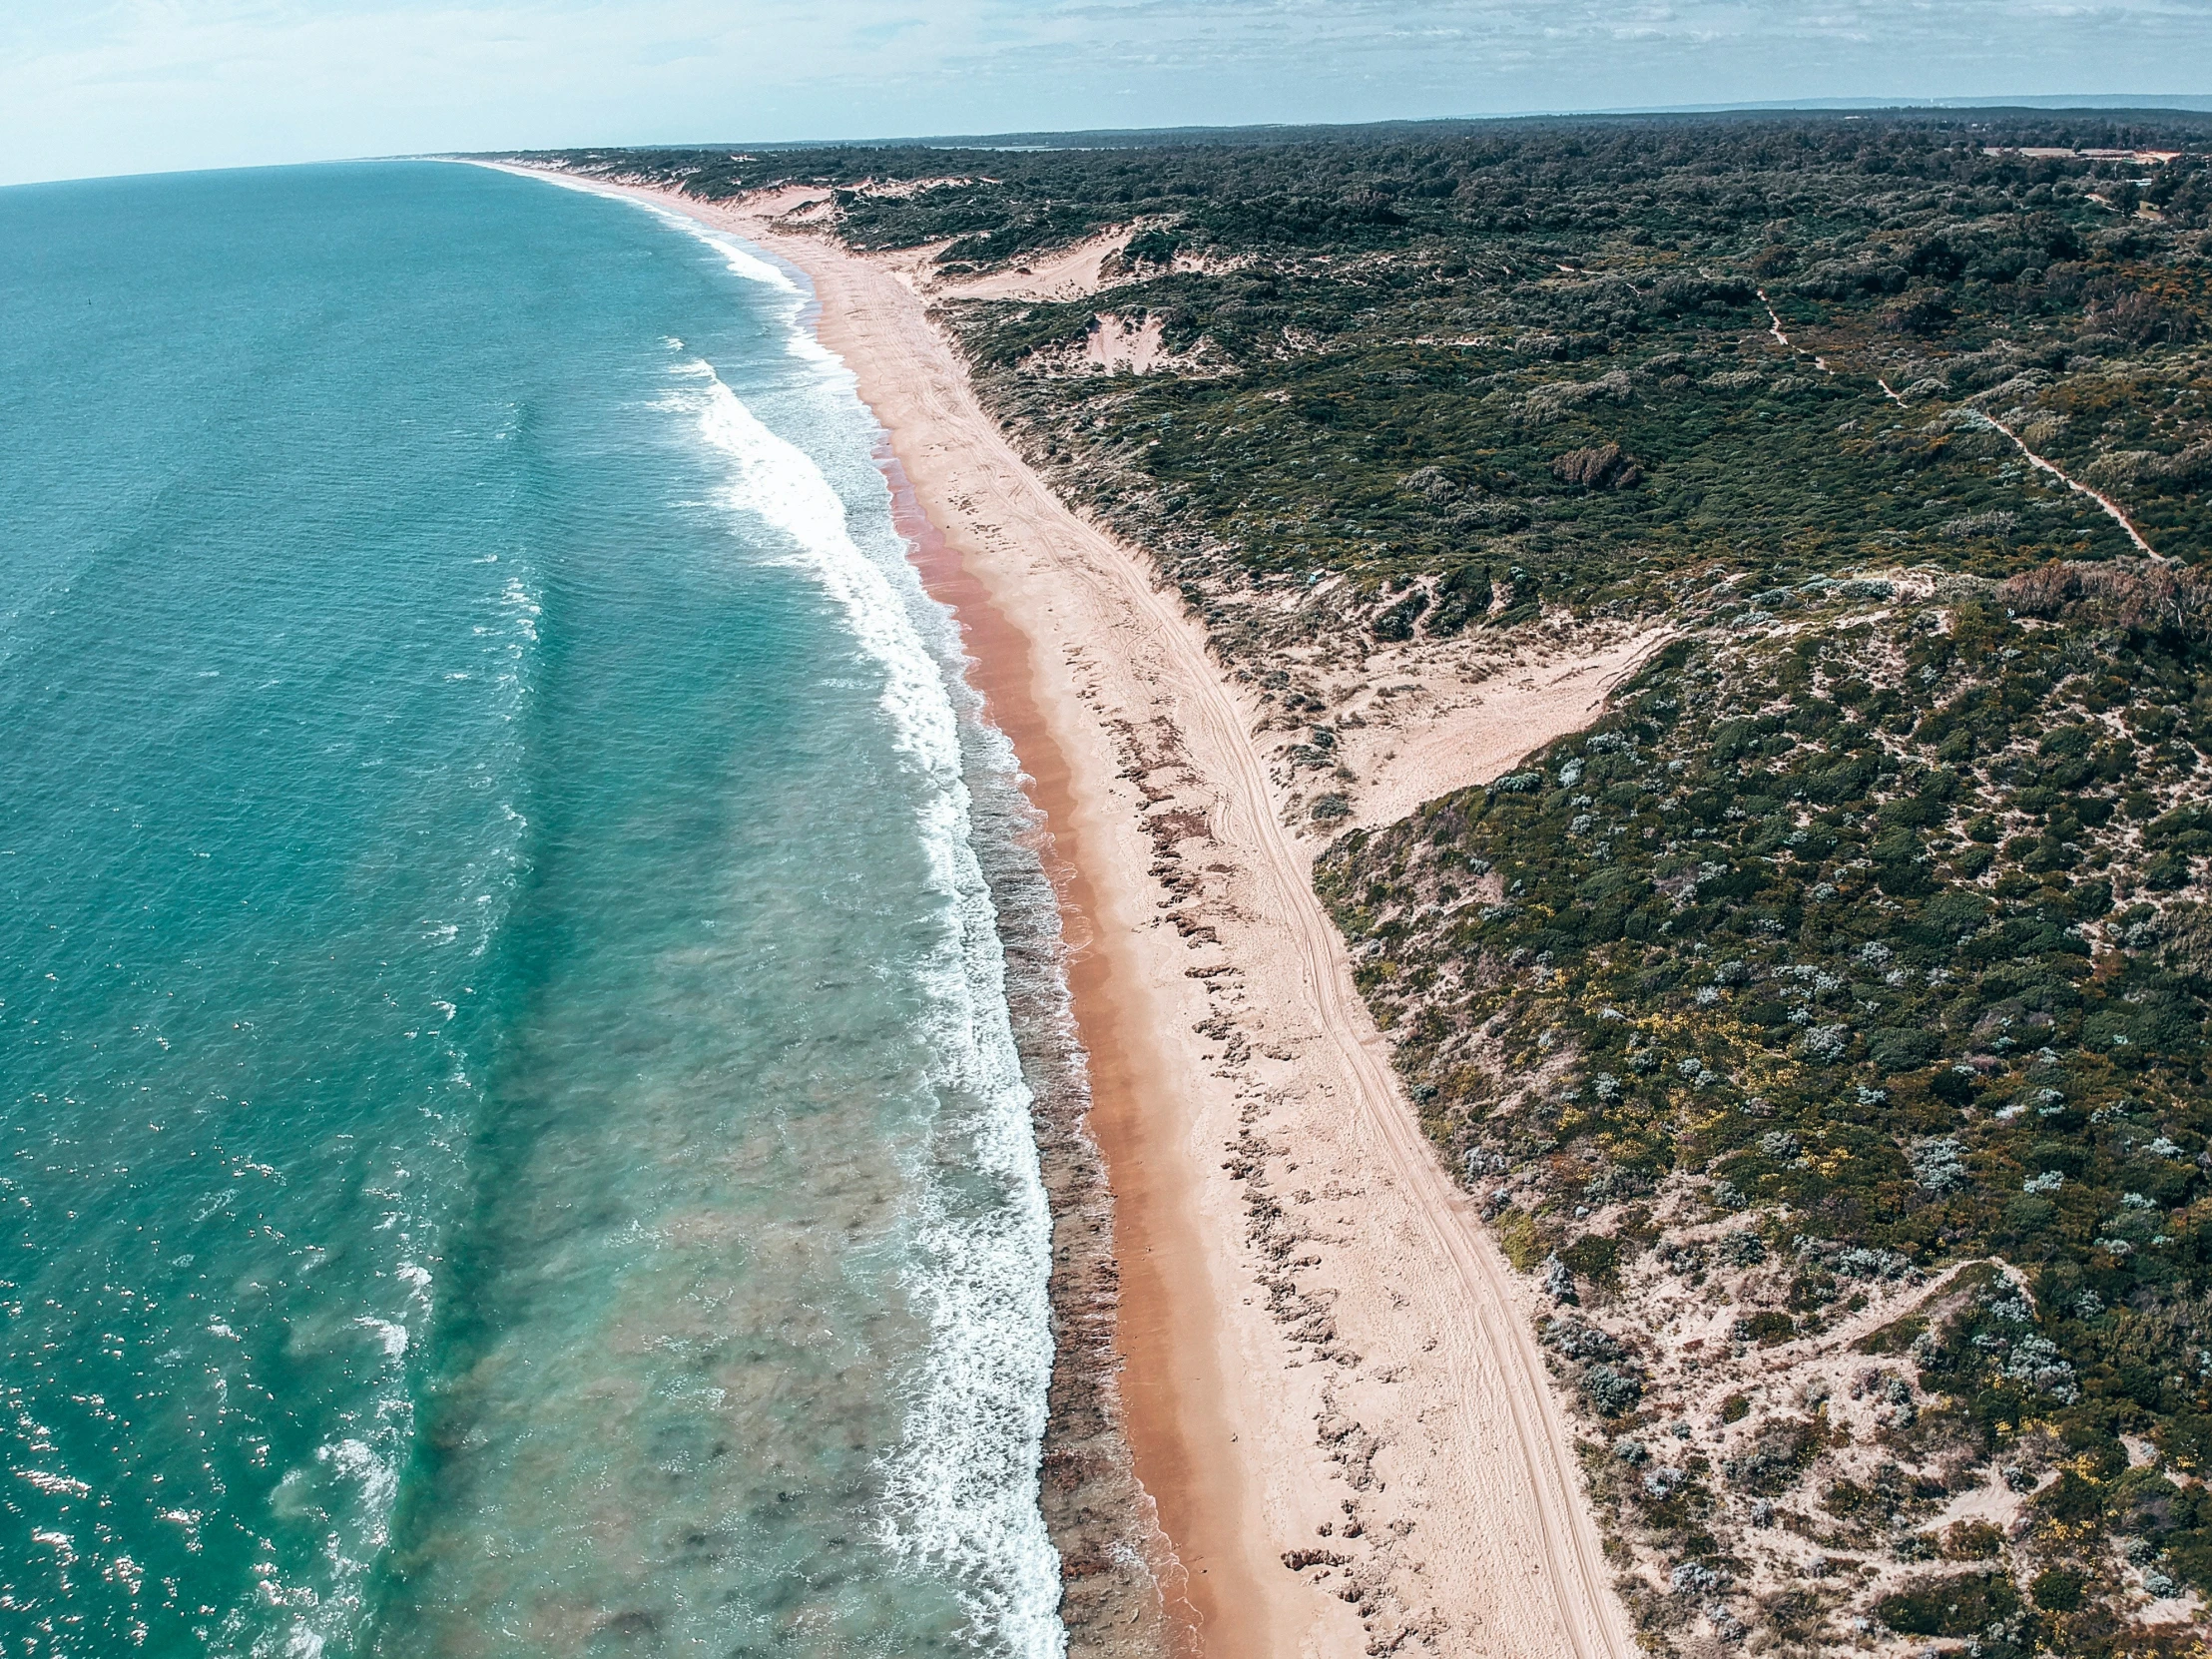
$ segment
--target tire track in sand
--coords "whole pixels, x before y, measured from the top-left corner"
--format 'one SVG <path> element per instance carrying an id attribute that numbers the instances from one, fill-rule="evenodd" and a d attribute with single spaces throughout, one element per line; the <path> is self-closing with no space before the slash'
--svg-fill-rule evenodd
<path id="1" fill-rule="evenodd" d="M 1248 845 L 1276 900 L 1276 915 L 1291 926 L 1319 1026 L 1355 1088 L 1355 1108 L 1426 1225 L 1429 1241 L 1446 1261 L 1506 1383 L 1506 1398 L 1524 1478 L 1536 1493 L 1543 1559 L 1559 1605 L 1560 1622 L 1579 1659 L 1625 1659 L 1638 1651 L 1623 1608 L 1612 1592 L 1599 1536 L 1582 1496 L 1571 1433 L 1550 1390 L 1548 1373 L 1532 1334 L 1515 1311 L 1503 1258 L 1446 1172 L 1397 1086 L 1383 1040 L 1354 983 L 1349 958 L 1311 883 L 1311 864 L 1280 822 L 1264 763 L 1250 740 L 1244 718 L 1189 620 L 1115 542 L 1104 545 L 1128 574 L 1128 600 L 1150 620 L 1154 636 L 1171 651 L 1185 688 L 1185 717 L 1202 716 L 1208 748 L 1230 763 L 1218 783 L 1225 812 L 1216 839 Z M 1467 1443 L 1479 1443 L 1473 1355 L 1455 1355 L 1462 1384 L 1456 1391 Z"/>

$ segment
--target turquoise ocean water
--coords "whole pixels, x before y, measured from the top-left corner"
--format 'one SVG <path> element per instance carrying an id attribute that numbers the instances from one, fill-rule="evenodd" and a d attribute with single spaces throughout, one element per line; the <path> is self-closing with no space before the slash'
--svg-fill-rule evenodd
<path id="1" fill-rule="evenodd" d="M 1047 1222 L 1024 1081 L 1059 1061 L 1048 902 L 1010 755 L 960 681 L 956 630 L 915 584 L 850 378 L 812 342 L 796 277 L 739 247 L 635 206 L 464 166 L 383 163 L 0 191 L 0 1655 L 1055 1654 L 1057 1566 L 1035 1505 L 1049 1344 Z"/>

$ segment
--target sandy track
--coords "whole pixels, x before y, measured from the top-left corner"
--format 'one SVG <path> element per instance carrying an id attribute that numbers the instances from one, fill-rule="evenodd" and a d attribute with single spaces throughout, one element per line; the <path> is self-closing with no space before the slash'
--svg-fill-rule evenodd
<path id="1" fill-rule="evenodd" d="M 2113 519 L 2137 550 L 2153 559 L 2161 559 L 2121 508 L 2110 497 L 2077 480 L 2032 449 L 2011 426 L 1969 403 L 1963 406 L 1968 414 L 2004 435 L 2033 467 L 2057 479 L 2071 490 L 2090 499 Z M 1772 322 L 1771 335 L 1783 347 L 1792 347 L 1779 315 L 1763 288 L 1756 291 Z M 1908 399 L 1894 389 L 1884 377 L 1876 376 L 1878 385 L 1889 400 L 1906 407 Z M 1832 372 L 1825 360 L 1816 356 L 1815 361 L 1825 372 Z"/>
<path id="2" fill-rule="evenodd" d="M 2106 495 L 2077 480 L 2032 449 L 2011 426 L 1984 411 L 1968 405 L 1967 412 L 2004 436 L 2033 467 L 2059 480 L 2071 490 L 2088 498 L 2114 521 L 2139 552 L 2153 559 L 2163 559 L 2142 535 L 2118 504 Z"/>
<path id="3" fill-rule="evenodd" d="M 1223 761 L 1222 800 L 1226 813 L 1215 838 L 1248 849 L 1277 915 L 1297 947 L 1300 988 L 1316 1007 L 1319 1027 L 1352 1087 L 1352 1105 L 1375 1151 L 1387 1160 L 1437 1255 L 1427 1289 L 1474 1317 L 1476 1332 L 1446 1346 L 1453 1394 L 1469 1445 L 1490 1437 L 1479 1417 L 1501 1405 L 1511 1413 L 1516 1470 L 1490 1470 L 1490 1477 L 1524 1480 L 1540 1530 L 1542 1559 L 1556 1600 L 1559 1630 L 1577 1656 L 1625 1655 L 1636 1651 L 1627 1619 L 1609 1584 L 1601 1543 L 1584 1501 L 1569 1430 L 1548 1385 L 1547 1372 L 1496 1246 L 1481 1229 L 1464 1194 L 1447 1176 L 1397 1086 L 1386 1047 L 1354 983 L 1341 938 L 1312 889 L 1312 854 L 1282 827 L 1265 768 L 1249 740 L 1247 722 L 1180 609 L 1146 579 L 1127 582 L 1127 602 L 1150 620 L 1154 637 L 1173 651 L 1188 711 L 1203 718 L 1208 747 Z M 1113 547 L 1114 562 L 1136 578 L 1136 558 Z M 1472 1351 L 1479 1345 L 1490 1349 L 1487 1366 Z"/>
<path id="4" fill-rule="evenodd" d="M 1057 851 L 1081 866 L 1081 902 L 1069 905 L 1079 1021 L 1095 1055 L 1094 1112 L 1116 1191 L 1128 1437 L 1184 1572 L 1176 1593 L 1196 1647 L 1215 1659 L 1393 1652 L 1625 1659 L 1636 1649 L 1582 1497 L 1572 1438 L 1529 1329 L 1533 1309 L 1418 1128 L 1310 879 L 1313 847 L 1284 829 L 1248 711 L 1215 668 L 1200 632 L 1133 553 L 1072 512 L 1018 457 L 898 272 L 817 241 L 776 236 L 761 219 L 662 197 L 666 205 L 753 237 L 811 274 L 822 303 L 821 336 L 852 366 L 930 520 L 1031 643 L 1038 730 L 1012 734 L 1028 770 L 1065 772 L 1067 807 L 1051 826 Z M 1589 718 L 1580 685 L 1530 728 L 1532 744 Z"/>

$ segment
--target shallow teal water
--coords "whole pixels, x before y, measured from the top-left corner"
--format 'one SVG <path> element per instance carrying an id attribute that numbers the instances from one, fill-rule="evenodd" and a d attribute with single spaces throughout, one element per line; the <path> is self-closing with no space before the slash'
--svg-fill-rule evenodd
<path id="1" fill-rule="evenodd" d="M 1048 928 L 1010 758 L 959 682 L 956 636 L 912 580 L 849 379 L 811 344 L 789 275 L 633 206 L 465 167 L 391 163 L 0 191 L 0 1652 L 11 1654 L 1055 1653 L 1056 1567 L 1034 1501 L 1047 1368 L 1046 1221 L 1006 998 L 1000 922 Z"/>

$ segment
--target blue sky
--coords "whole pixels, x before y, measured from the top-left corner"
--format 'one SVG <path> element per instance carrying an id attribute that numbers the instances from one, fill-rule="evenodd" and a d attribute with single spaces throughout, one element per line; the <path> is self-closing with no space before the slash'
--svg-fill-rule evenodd
<path id="1" fill-rule="evenodd" d="M 1387 118 L 1812 98 L 2212 92 L 2212 0 L 0 0 L 0 182 L 440 150 Z"/>

